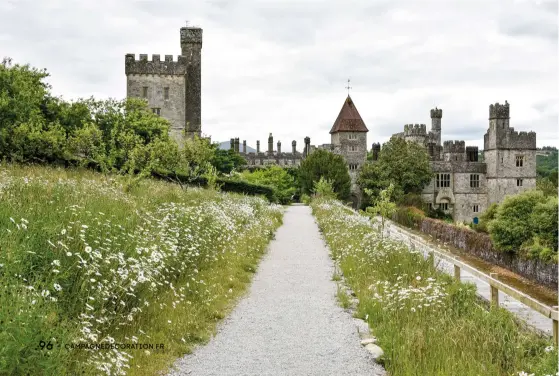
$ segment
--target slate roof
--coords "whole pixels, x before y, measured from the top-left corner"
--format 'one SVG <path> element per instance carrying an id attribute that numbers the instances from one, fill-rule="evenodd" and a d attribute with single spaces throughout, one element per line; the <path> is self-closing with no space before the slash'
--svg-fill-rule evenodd
<path id="1" fill-rule="evenodd" d="M 350 96 L 348 95 L 336 120 L 334 124 L 329 133 L 344 132 L 369 132 L 357 109 L 356 108 L 354 103 Z"/>

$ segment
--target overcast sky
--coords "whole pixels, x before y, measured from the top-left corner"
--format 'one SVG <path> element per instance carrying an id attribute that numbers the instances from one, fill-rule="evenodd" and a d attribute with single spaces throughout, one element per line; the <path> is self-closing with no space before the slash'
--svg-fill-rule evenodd
<path id="1" fill-rule="evenodd" d="M 180 55 L 179 29 L 187 22 L 203 28 L 202 69 L 202 132 L 218 142 L 237 137 L 254 147 L 258 138 L 265 149 L 269 132 L 282 141 L 282 150 L 290 150 L 294 138 L 302 151 L 304 136 L 310 136 L 312 144 L 330 143 L 329 131 L 347 95 L 347 79 L 351 78 L 351 95 L 369 130 L 367 144 L 386 141 L 392 133 L 401 132 L 405 123 L 430 123 L 429 110 L 437 106 L 443 109 L 442 129 L 443 140 L 460 139 L 483 148 L 483 135 L 488 128 L 488 104 L 508 100 L 511 107 L 511 125 L 517 130 L 537 132 L 537 144 L 558 146 L 558 9 L 556 0 L 357 0 L 353 1 L 275 0 L 114 0 L 0 0 L 0 54 L 49 71 L 54 93 L 68 99 L 93 96 L 100 98 L 123 98 L 126 94 L 125 53 L 167 54 Z"/>

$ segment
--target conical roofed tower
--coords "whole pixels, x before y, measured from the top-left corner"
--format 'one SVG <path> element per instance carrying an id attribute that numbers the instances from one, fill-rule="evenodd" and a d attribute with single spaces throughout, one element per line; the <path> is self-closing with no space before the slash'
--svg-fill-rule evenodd
<path id="1" fill-rule="evenodd" d="M 357 109 L 353 101 L 349 95 L 348 95 L 336 120 L 329 133 L 332 134 L 338 132 L 369 132 Z"/>

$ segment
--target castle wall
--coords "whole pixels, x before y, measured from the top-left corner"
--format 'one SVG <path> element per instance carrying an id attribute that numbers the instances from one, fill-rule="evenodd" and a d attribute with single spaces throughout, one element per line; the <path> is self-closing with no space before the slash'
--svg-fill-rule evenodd
<path id="1" fill-rule="evenodd" d="M 183 144 L 185 121 L 185 81 L 184 76 L 178 75 L 165 75 L 129 74 L 127 77 L 127 97 L 143 98 L 143 87 L 147 87 L 147 99 L 149 108 L 160 108 L 160 115 L 167 119 L 171 124 L 171 128 L 170 135 L 181 145 Z M 169 87 L 169 100 L 164 99 L 164 88 Z"/>

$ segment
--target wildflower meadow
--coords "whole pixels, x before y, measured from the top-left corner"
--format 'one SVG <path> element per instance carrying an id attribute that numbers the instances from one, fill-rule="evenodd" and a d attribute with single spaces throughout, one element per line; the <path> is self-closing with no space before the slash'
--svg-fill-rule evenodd
<path id="1" fill-rule="evenodd" d="M 474 285 L 461 283 L 437 270 L 430 259 L 425 259 L 421 253 L 409 249 L 403 244 L 382 237 L 369 218 L 359 214 L 336 200 L 318 198 L 311 201 L 313 212 L 330 248 L 332 257 L 343 274 L 345 282 L 355 293 L 359 301 L 356 315 L 368 322 L 374 335 L 385 352 L 383 362 L 390 376 L 419 375 L 441 376 L 456 375 L 470 376 L 487 375 L 503 376 L 518 375 L 542 376 L 556 374 L 558 353 L 550 338 L 544 337 L 530 330 L 503 308 L 489 308 L 477 297 Z"/>
<path id="2" fill-rule="evenodd" d="M 167 369 L 174 360 L 210 338 L 218 321 L 224 317 L 235 301 L 241 295 L 282 218 L 282 208 L 261 198 L 221 193 L 213 190 L 187 189 L 168 183 L 145 180 L 131 182 L 131 178 L 76 170 L 8 165 L 0 165 L 0 345 L 0 374 L 37 375 L 146 375 Z M 87 348 L 79 344 L 133 344 L 125 347 Z"/>

